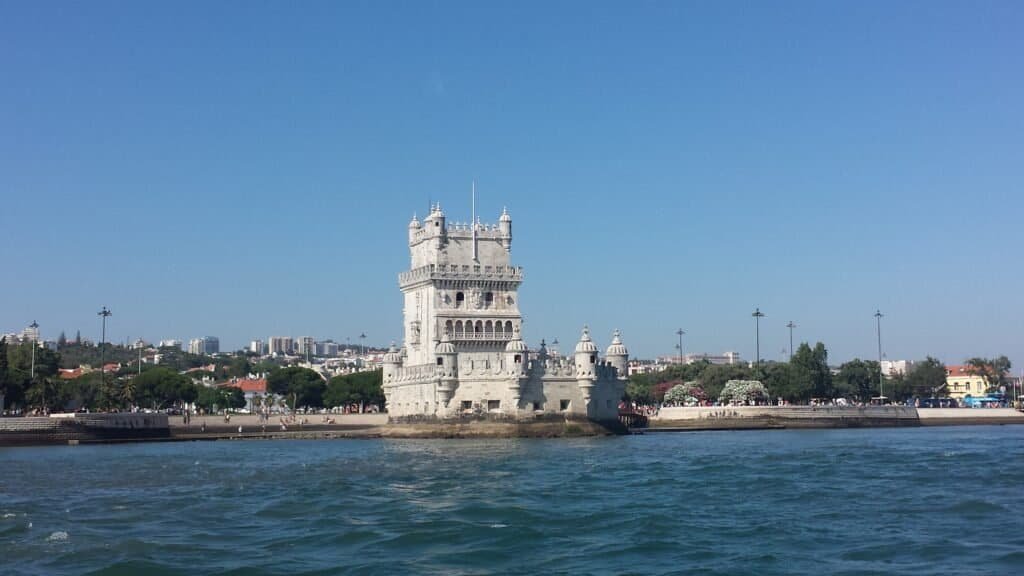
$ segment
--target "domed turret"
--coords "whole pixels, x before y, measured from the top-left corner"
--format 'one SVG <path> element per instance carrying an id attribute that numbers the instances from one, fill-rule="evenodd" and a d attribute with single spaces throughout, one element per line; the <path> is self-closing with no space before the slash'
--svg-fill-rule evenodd
<path id="1" fill-rule="evenodd" d="M 394 342 L 392 341 L 387 353 L 383 356 L 383 383 L 385 386 L 394 381 L 398 369 L 402 363 L 402 357 Z"/>
<path id="2" fill-rule="evenodd" d="M 402 361 L 402 357 L 400 352 L 396 346 L 395 342 L 392 341 L 388 350 L 383 359 L 383 364 L 400 364 Z"/>
<path id="3" fill-rule="evenodd" d="M 606 358 L 611 365 L 616 368 L 618 377 L 625 378 L 628 376 L 628 351 L 625 345 L 622 343 L 620 331 L 616 329 L 613 334 L 612 342 L 606 352 Z"/>
<path id="4" fill-rule="evenodd" d="M 502 214 L 499 219 L 499 228 L 501 245 L 505 248 L 506 251 L 510 251 L 512 236 L 512 224 L 511 217 L 508 213 L 507 209 L 503 209 Z"/>
<path id="5" fill-rule="evenodd" d="M 519 402 L 521 397 L 523 384 L 527 376 L 529 363 L 529 353 L 527 345 L 520 339 L 518 331 L 515 331 L 513 339 L 508 342 L 505 347 L 505 362 L 510 379 L 508 385 L 512 398 L 514 407 L 518 410 Z"/>
<path id="6" fill-rule="evenodd" d="M 409 230 L 409 240 L 410 244 L 415 240 L 415 236 L 420 230 L 420 222 L 415 214 L 414 214 L 408 226 Z"/>
<path id="7" fill-rule="evenodd" d="M 505 348 L 505 352 L 521 352 L 523 353 L 528 352 L 528 348 L 524 342 L 520 339 L 516 339 L 508 342 Z"/>
<path id="8" fill-rule="evenodd" d="M 593 342 L 589 334 L 589 327 L 584 326 L 581 338 L 575 348 L 575 354 L 579 354 L 584 353 L 589 354 L 598 352 L 598 348 Z"/>
<path id="9" fill-rule="evenodd" d="M 444 331 L 440 342 L 435 341 L 434 351 L 437 359 L 437 376 L 439 380 L 437 388 L 438 402 L 442 403 L 447 406 L 454 393 L 458 378 L 457 352 L 455 346 L 450 342 L 448 332 Z"/>
<path id="10" fill-rule="evenodd" d="M 598 349 L 591 339 L 589 333 L 589 328 L 585 325 L 580 340 L 576 346 L 574 354 L 574 362 L 577 382 L 585 403 L 589 404 L 592 389 L 595 385 L 596 378 Z"/>

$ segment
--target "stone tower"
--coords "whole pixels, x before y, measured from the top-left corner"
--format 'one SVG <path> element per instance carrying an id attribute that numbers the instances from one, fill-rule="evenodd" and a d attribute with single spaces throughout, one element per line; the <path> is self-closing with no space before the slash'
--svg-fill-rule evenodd
<path id="1" fill-rule="evenodd" d="M 484 224 L 475 218 L 471 223 L 449 223 L 439 204 L 433 206 L 422 222 L 414 216 L 408 227 L 411 268 L 399 275 L 399 286 L 403 294 L 404 350 L 392 347 L 384 358 L 384 389 L 389 415 L 394 419 L 489 417 L 528 419 L 542 415 L 609 420 L 617 419 L 617 406 L 623 392 L 628 354 L 617 332 L 604 361 L 585 327 L 572 358 L 549 355 L 543 345 L 533 354 L 521 336 L 522 322 L 517 293 L 523 278 L 522 268 L 511 265 L 512 218 L 504 209 L 497 224 Z"/>

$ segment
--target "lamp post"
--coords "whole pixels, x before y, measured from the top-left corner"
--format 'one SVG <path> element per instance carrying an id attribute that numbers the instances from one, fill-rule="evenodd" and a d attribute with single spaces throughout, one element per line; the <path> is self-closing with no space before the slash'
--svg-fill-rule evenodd
<path id="1" fill-rule="evenodd" d="M 679 363 L 681 367 L 683 364 L 683 336 L 687 333 L 680 327 L 676 332 L 679 338 L 679 342 L 677 346 L 679 353 Z"/>
<path id="2" fill-rule="evenodd" d="M 883 383 L 882 356 L 881 334 L 880 329 L 880 320 L 884 315 L 877 308 L 874 317 L 876 318 L 878 350 L 879 372 L 879 395 L 880 399 L 884 397 L 883 390 Z"/>
<path id="3" fill-rule="evenodd" d="M 364 342 L 366 338 L 366 334 L 365 333 L 361 333 L 359 337 L 360 339 L 360 357 L 364 356 L 365 351 L 364 346 Z"/>
<path id="4" fill-rule="evenodd" d="M 111 316 L 112 312 L 105 306 L 103 306 L 102 310 L 97 314 L 102 317 L 101 348 L 101 383 L 105 383 L 105 324 L 107 317 Z"/>
<path id="5" fill-rule="evenodd" d="M 790 322 L 786 326 L 789 330 L 789 338 L 790 342 L 789 351 L 789 359 L 791 363 L 793 356 L 793 329 L 798 326 L 792 321 L 788 321 Z"/>
<path id="6" fill-rule="evenodd" d="M 38 336 L 31 341 L 32 349 L 30 375 L 31 380 L 34 380 L 35 370 L 35 358 Z M 37 335 L 38 325 L 35 320 L 29 325 L 33 330 L 32 334 L 35 336 Z"/>
<path id="7" fill-rule="evenodd" d="M 760 311 L 758 306 L 752 314 L 755 319 L 755 340 L 756 344 L 755 351 L 755 367 L 759 369 L 760 354 L 759 353 L 759 320 L 766 315 Z"/>

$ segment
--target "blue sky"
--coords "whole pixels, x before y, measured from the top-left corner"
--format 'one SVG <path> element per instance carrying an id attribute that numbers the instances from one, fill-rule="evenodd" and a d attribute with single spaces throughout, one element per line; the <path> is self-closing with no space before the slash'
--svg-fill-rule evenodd
<path id="1" fill-rule="evenodd" d="M 834 362 L 877 355 L 873 312 L 881 308 L 884 352 L 892 359 L 935 356 L 951 364 L 970 356 L 1008 354 L 1018 369 L 1024 360 L 1021 249 L 1024 183 L 1024 4 L 1017 2 L 515 2 L 214 2 L 5 2 L 0 2 L 0 229 L 4 231 L 0 330 L 15 330 L 36 319 L 47 338 L 64 330 L 98 339 L 100 306 L 114 310 L 107 329 L 112 340 L 219 336 L 227 349 L 272 335 L 303 335 L 384 344 L 401 336 L 401 300 L 396 275 L 407 266 L 406 223 L 432 201 L 441 201 L 451 220 L 468 220 L 470 180 L 477 179 L 480 212 L 493 222 L 506 205 L 515 220 L 514 261 L 527 269 L 521 301 L 529 343 L 557 336 L 566 349 L 588 322 L 602 346 L 619 327 L 635 356 L 672 353 L 677 327 L 686 329 L 686 350 L 754 354 L 753 309 L 762 308 L 761 356 L 778 359 L 788 343 L 786 321 L 797 322 L 796 340 L 825 341 Z"/>

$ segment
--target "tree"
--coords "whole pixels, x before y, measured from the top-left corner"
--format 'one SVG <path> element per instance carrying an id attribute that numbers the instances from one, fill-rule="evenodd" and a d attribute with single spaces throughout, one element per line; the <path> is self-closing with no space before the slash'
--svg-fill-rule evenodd
<path id="1" fill-rule="evenodd" d="M 692 406 L 700 404 L 705 398 L 704 391 L 694 382 L 690 382 L 677 385 L 668 390 L 664 398 L 664 402 L 670 404 L 686 406 Z"/>
<path id="2" fill-rule="evenodd" d="M 652 404 L 654 401 L 651 391 L 653 385 L 653 381 L 650 374 L 635 374 L 630 376 L 624 394 L 624 400 L 637 402 L 639 404 Z"/>
<path id="3" fill-rule="evenodd" d="M 1011 368 L 1011 362 L 1005 355 L 997 358 L 990 359 L 977 357 L 969 359 L 966 363 L 971 369 L 973 373 L 981 377 L 986 382 L 986 392 L 990 393 L 995 392 L 999 392 L 1007 386 L 1009 382 L 1008 376 Z"/>
<path id="4" fill-rule="evenodd" d="M 814 398 L 832 398 L 834 394 L 831 372 L 827 363 L 827 350 L 822 342 L 818 342 L 812 350 L 807 343 L 802 343 L 798 348 L 792 359 L 792 382 L 787 399 L 795 401 L 804 401 Z"/>
<path id="5" fill-rule="evenodd" d="M 752 372 L 751 368 L 745 365 L 735 364 L 717 365 L 711 364 L 705 364 L 702 369 L 697 379 L 707 396 L 711 398 L 718 397 L 726 384 L 730 380 L 746 380 L 751 378 Z"/>
<path id="6" fill-rule="evenodd" d="M 947 374 L 944 363 L 935 358 L 928 356 L 925 360 L 916 364 L 906 376 L 906 384 L 915 396 L 932 397 L 936 395 L 945 387 Z"/>
<path id="7" fill-rule="evenodd" d="M 382 388 L 383 374 L 382 370 L 375 371 L 363 372 L 338 376 L 331 379 L 323 396 L 324 405 L 334 407 L 352 404 L 359 404 L 361 414 L 367 404 L 376 404 L 383 407 L 384 397 Z"/>
<path id="8" fill-rule="evenodd" d="M 74 344 L 80 346 L 82 343 L 81 335 L 80 334 L 80 330 L 76 330 L 76 334 L 74 342 Z"/>
<path id="9" fill-rule="evenodd" d="M 297 367 L 289 367 L 287 368 L 274 370 L 267 376 L 267 383 L 269 391 L 284 396 L 289 403 L 289 407 L 293 410 L 301 406 L 323 408 L 323 395 L 326 385 L 320 374 L 307 368 Z"/>
<path id="10" fill-rule="evenodd" d="M 190 378 L 166 367 L 158 366 L 146 370 L 134 378 L 132 386 L 134 390 L 132 395 L 138 404 L 154 408 L 164 408 L 180 403 L 193 401 L 198 393 Z"/>
<path id="11" fill-rule="evenodd" d="M 244 378 L 251 372 L 252 367 L 247 358 L 243 355 L 233 356 L 225 367 L 224 370 L 227 377 Z"/>
<path id="12" fill-rule="evenodd" d="M 45 411 L 59 411 L 64 407 L 64 402 L 60 396 L 58 382 L 55 378 L 47 376 L 48 377 L 37 377 L 26 391 L 25 395 L 26 405 L 30 407 Z"/>
<path id="13" fill-rule="evenodd" d="M 880 375 L 877 362 L 854 359 L 841 365 L 836 380 L 836 391 L 840 392 L 842 396 L 856 398 L 862 401 L 869 401 L 877 389 L 878 380 Z"/>
<path id="14" fill-rule="evenodd" d="M 733 404 L 761 404 L 767 402 L 768 398 L 768 392 L 761 382 L 754 380 L 730 380 L 725 385 L 718 399 L 720 403 L 724 405 Z"/>
<path id="15" fill-rule="evenodd" d="M 230 386 L 220 387 L 222 399 L 223 397 L 224 406 L 237 409 L 245 407 L 247 402 L 246 401 L 244 393 L 241 388 Z"/>
<path id="16" fill-rule="evenodd" d="M 64 347 L 67 343 L 67 339 L 64 331 L 62 329 L 59 336 L 57 341 L 58 349 Z"/>

